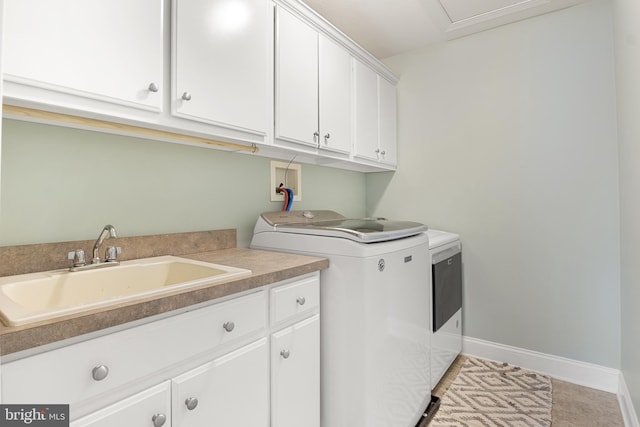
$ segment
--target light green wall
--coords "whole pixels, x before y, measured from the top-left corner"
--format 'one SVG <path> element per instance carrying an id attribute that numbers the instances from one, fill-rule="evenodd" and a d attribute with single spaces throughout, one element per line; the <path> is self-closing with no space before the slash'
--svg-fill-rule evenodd
<path id="1" fill-rule="evenodd" d="M 238 228 L 238 246 L 248 246 L 255 222 L 260 212 L 280 210 L 283 203 L 270 201 L 270 161 L 262 157 L 39 124 L 4 119 L 2 130 L 2 192 L 0 218 L 0 242 L 1 246 L 96 238 L 104 224 L 113 224 L 121 236 L 127 236 L 231 228 Z M 363 216 L 365 212 L 365 177 L 362 173 L 302 164 L 303 201 L 294 204 L 293 209 L 334 209 L 348 216 Z"/>
<path id="2" fill-rule="evenodd" d="M 617 101 L 620 156 L 621 231 L 621 283 L 622 317 L 622 371 L 633 401 L 636 414 L 640 414 L 640 309 L 640 221 L 640 49 L 640 3 L 636 0 L 614 0 L 616 40 Z"/>
<path id="3" fill-rule="evenodd" d="M 616 368 L 620 367 L 620 317 L 618 171 L 612 28 L 610 5 L 607 0 L 595 0 L 574 7 L 391 58 L 385 62 L 401 77 L 398 90 L 399 166 L 397 174 L 368 174 L 368 214 L 408 218 L 424 222 L 432 227 L 458 232 L 462 235 L 465 285 L 463 332 L 466 336 Z"/>

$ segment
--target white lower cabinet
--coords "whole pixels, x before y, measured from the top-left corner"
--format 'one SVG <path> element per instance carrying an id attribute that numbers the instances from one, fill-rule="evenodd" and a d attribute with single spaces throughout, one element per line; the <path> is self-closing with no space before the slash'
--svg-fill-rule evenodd
<path id="1" fill-rule="evenodd" d="M 82 341 L 30 356 L 2 363 L 2 403 L 70 404 L 71 427 L 109 427 L 113 426 L 150 427 L 208 427 L 216 425 L 228 427 L 319 427 L 319 356 L 319 272 L 263 287 L 221 302 L 105 335 L 87 337 Z"/>
<path id="2" fill-rule="evenodd" d="M 154 387 L 148 389 L 75 421 L 70 423 L 70 427 L 95 427 L 136 426 L 171 427 L 171 383 L 167 381 Z"/>
<path id="3" fill-rule="evenodd" d="M 272 334 L 271 341 L 271 367 L 272 425 L 279 427 L 318 427 L 320 423 L 320 380 L 319 359 L 320 355 L 319 340 L 319 314 Z"/>
<path id="4" fill-rule="evenodd" d="M 173 410 L 173 425 L 184 427 L 208 427 L 214 425 L 229 427 L 239 427 L 248 426 L 257 427 L 269 425 L 268 390 L 268 354 L 267 339 L 263 339 L 225 355 L 180 376 L 172 380 Z"/>

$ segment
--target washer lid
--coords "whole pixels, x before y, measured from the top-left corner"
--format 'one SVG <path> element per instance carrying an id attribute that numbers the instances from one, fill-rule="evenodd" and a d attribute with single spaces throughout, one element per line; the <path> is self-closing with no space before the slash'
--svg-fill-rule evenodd
<path id="1" fill-rule="evenodd" d="M 399 239 L 427 231 L 427 226 L 421 223 L 406 221 L 393 221 L 382 218 L 370 218 L 350 219 L 332 211 L 291 211 L 289 212 L 275 212 L 265 213 L 261 216 L 274 227 L 275 231 L 293 233 L 345 238 L 364 243 L 372 243 Z"/>

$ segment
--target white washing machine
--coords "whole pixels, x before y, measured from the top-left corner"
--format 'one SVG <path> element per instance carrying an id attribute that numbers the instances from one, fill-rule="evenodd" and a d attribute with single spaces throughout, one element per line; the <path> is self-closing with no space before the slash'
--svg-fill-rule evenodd
<path id="1" fill-rule="evenodd" d="M 429 244 L 432 263 L 432 290 L 431 349 L 431 389 L 435 387 L 454 360 L 461 351 L 462 343 L 462 250 L 459 235 L 443 231 L 430 229 L 427 233 L 429 237 Z"/>
<path id="2" fill-rule="evenodd" d="M 332 211 L 293 211 L 265 213 L 257 220 L 251 248 L 291 252 L 328 258 L 331 266 L 321 272 L 321 426 L 326 427 L 415 427 L 431 399 L 431 388 L 429 360 L 431 300 L 430 281 L 430 258 L 426 228 L 423 224 L 404 221 L 390 221 L 380 218 L 348 219 Z"/>

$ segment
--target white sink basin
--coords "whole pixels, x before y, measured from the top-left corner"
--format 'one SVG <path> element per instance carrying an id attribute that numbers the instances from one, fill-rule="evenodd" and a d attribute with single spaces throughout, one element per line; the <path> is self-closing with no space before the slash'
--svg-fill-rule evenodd
<path id="1" fill-rule="evenodd" d="M 0 277 L 0 316 L 5 324 L 15 326 L 37 321 L 54 318 L 69 314 L 141 298 L 156 296 L 205 284 L 211 284 L 251 274 L 250 270 L 203 262 L 172 256 L 162 256 L 121 262 L 118 266 L 81 271 L 71 272 L 66 269 L 12 276 Z"/>

